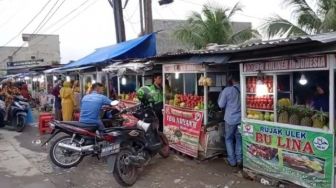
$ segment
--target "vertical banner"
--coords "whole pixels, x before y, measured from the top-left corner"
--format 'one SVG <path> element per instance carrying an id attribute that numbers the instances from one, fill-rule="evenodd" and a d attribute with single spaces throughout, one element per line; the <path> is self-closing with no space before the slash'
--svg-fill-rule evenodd
<path id="1" fill-rule="evenodd" d="M 170 147 L 171 147 L 181 152 L 193 157 L 198 157 L 198 147 L 200 138 L 200 134 L 203 120 L 203 112 L 199 111 L 183 109 L 175 107 L 169 105 L 165 105 L 164 131 L 164 132 L 168 139 Z"/>
<path id="2" fill-rule="evenodd" d="M 242 127 L 243 145 L 244 166 L 257 172 L 281 180 L 285 180 L 304 187 L 315 188 L 331 188 L 333 179 L 333 149 L 334 145 L 333 140 L 333 135 L 330 133 L 316 132 L 305 130 L 286 128 L 279 126 L 272 126 L 254 123 L 250 123 L 244 122 Z"/>

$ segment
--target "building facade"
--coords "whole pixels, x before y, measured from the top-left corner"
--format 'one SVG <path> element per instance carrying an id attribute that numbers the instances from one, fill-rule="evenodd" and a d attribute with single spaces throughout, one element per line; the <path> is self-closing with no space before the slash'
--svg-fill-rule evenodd
<path id="1" fill-rule="evenodd" d="M 26 72 L 30 69 L 36 67 L 42 66 L 55 65 L 60 63 L 60 46 L 59 35 L 28 34 L 22 34 L 22 39 L 25 43 L 25 46 L 15 47 L 10 47 L 4 46 L 0 47 L 0 65 L 1 75 L 6 75 L 22 73 Z"/>
<path id="2" fill-rule="evenodd" d="M 186 23 L 186 21 L 184 20 L 163 20 L 159 19 L 157 20 L 153 20 L 153 28 L 154 32 L 158 32 L 156 37 L 157 53 L 158 54 L 164 54 L 170 52 L 175 52 L 180 50 L 184 50 L 186 51 L 191 49 L 191 47 L 184 44 L 183 44 L 176 39 L 173 35 L 174 32 L 177 28 Z M 250 22 L 232 22 L 233 31 L 238 32 L 247 29 L 251 29 L 252 26 Z"/>

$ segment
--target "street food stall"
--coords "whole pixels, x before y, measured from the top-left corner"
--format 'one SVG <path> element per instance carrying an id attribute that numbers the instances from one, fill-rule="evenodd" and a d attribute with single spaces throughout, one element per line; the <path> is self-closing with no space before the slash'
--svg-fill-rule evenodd
<path id="1" fill-rule="evenodd" d="M 241 130 L 243 141 L 243 154 L 244 168 L 246 172 L 259 174 L 282 181 L 290 182 L 304 187 L 333 188 L 334 180 L 334 80 L 335 54 L 314 54 L 276 58 L 269 58 L 258 61 L 246 61 L 240 64 L 242 105 L 242 121 Z"/>
<path id="2" fill-rule="evenodd" d="M 118 98 L 127 106 L 135 105 L 138 101 L 136 95 L 137 89 L 144 85 L 148 85 L 152 83 L 152 74 L 157 71 L 161 72 L 161 66 L 154 65 L 150 62 L 140 62 L 135 60 L 131 62 L 121 62 L 115 63 L 103 69 L 103 72 L 108 72 L 109 84 L 110 91 L 114 91 L 110 95 L 113 93 L 117 94 Z"/>
<path id="3" fill-rule="evenodd" d="M 164 134 L 169 138 L 170 147 L 178 151 L 195 158 L 203 159 L 212 157 L 221 154 L 225 153 L 225 147 L 223 144 L 222 132 L 223 132 L 221 124 L 224 116 L 222 111 L 218 108 L 217 101 L 218 97 L 223 88 L 228 85 L 228 76 L 231 74 L 225 66 L 211 66 L 204 64 L 190 64 L 185 63 L 181 64 L 162 64 L 163 76 L 164 114 Z M 238 65 L 236 70 L 238 72 Z"/>

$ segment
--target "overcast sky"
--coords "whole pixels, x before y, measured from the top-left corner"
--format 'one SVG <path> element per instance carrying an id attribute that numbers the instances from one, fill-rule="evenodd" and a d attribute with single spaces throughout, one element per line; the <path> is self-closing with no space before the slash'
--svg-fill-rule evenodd
<path id="1" fill-rule="evenodd" d="M 92 52 L 95 48 L 115 44 L 115 34 L 113 12 L 107 0 L 50 0 L 50 2 L 43 12 L 26 28 L 24 29 L 24 33 L 33 33 L 56 1 L 56 7 L 61 5 L 56 13 L 49 20 L 45 18 L 46 24 L 37 32 L 41 34 L 56 34 L 60 35 L 61 62 L 66 63 L 70 61 L 79 59 Z M 7 45 L 11 46 L 21 46 L 23 42 L 19 33 L 24 27 L 41 9 L 49 0 L 0 0 L 0 46 L 4 45 L 12 38 L 18 34 L 17 38 Z M 281 4 L 284 0 L 240 0 L 240 3 L 244 6 L 243 11 L 235 16 L 233 20 L 238 21 L 252 22 L 254 28 L 258 28 L 265 18 L 275 14 L 278 14 L 286 18 L 290 18 L 289 10 L 283 10 L 285 7 Z M 232 7 L 238 0 L 174 0 L 174 3 L 163 6 L 158 5 L 158 0 L 153 0 L 153 19 L 184 19 L 189 15 L 191 11 L 201 11 L 202 5 L 208 3 L 226 7 Z M 124 12 L 127 39 L 131 39 L 137 37 L 139 30 L 139 19 L 138 0 L 130 0 Z M 68 17 L 66 15 L 73 11 Z"/>

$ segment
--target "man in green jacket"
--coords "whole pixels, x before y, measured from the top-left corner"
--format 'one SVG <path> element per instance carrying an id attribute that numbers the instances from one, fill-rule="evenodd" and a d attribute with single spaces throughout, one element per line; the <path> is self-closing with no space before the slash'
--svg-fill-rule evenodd
<path id="1" fill-rule="evenodd" d="M 151 85 L 142 87 L 137 91 L 138 98 L 140 99 L 148 96 L 146 103 L 150 103 L 152 104 L 160 123 L 159 129 L 162 133 L 163 129 L 163 116 L 162 112 L 163 106 L 163 98 L 162 79 L 162 74 L 155 74 L 153 77 L 153 82 Z"/>

